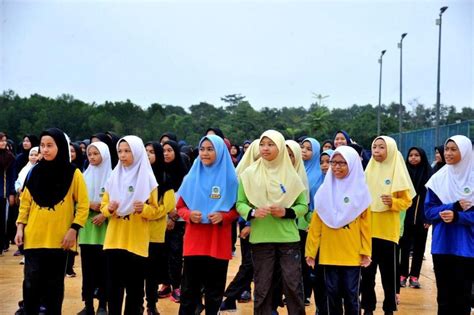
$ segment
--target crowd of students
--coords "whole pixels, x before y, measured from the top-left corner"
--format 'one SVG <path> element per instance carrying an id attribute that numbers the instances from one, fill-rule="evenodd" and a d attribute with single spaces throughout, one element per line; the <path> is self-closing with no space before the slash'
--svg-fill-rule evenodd
<path id="1" fill-rule="evenodd" d="M 279 131 L 267 130 L 256 140 L 232 145 L 219 128 L 209 128 L 195 149 L 178 140 L 173 133 L 163 134 L 158 141 L 144 142 L 134 134 L 120 137 L 111 132 L 93 134 L 88 140 L 73 143 L 61 129 L 49 128 L 38 137 L 26 134 L 17 157 L 6 133 L 0 132 L 0 170 L 3 174 L 0 219 L 1 255 L 14 241 L 20 249 L 14 255 L 24 255 L 23 300 L 17 314 L 61 314 L 65 275 L 73 276 L 74 255 L 79 252 L 81 256 L 83 309 L 77 314 L 158 314 L 158 298 L 168 297 L 180 304 L 179 315 L 237 310 L 237 302 L 254 302 L 254 314 L 278 314 L 278 307 L 286 305 L 289 314 L 303 314 L 313 294 L 318 314 L 373 314 L 376 308 L 375 277 L 379 267 L 384 294 L 383 313 L 392 314 L 398 309 L 400 287 L 422 288 L 419 279 L 429 227 L 433 230 L 431 251 L 436 279 L 438 314 L 471 314 L 471 290 L 474 278 L 474 159 L 471 139 L 459 135 L 448 138 L 442 147 L 436 147 L 437 159 L 431 166 L 424 150 L 418 147 L 409 148 L 406 160 L 398 150 L 395 140 L 384 135 L 373 139 L 370 155 L 344 131 L 338 131 L 333 139 L 320 143 L 310 136 L 288 141 Z M 226 287 L 228 264 L 233 254 L 237 225 L 240 230 L 241 265 L 233 281 Z M 94 298 L 100 302 L 94 309 Z"/>

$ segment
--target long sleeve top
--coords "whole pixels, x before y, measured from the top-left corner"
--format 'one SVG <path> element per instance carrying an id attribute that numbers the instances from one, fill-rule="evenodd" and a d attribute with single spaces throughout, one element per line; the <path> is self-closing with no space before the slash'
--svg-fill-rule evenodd
<path id="1" fill-rule="evenodd" d="M 0 189 L 1 193 L 0 197 L 7 199 L 10 195 L 14 195 L 16 194 L 15 187 L 16 174 L 15 167 L 15 163 L 12 163 L 7 169 L 3 171 L 2 177 L 0 181 Z"/>
<path id="2" fill-rule="evenodd" d="M 432 242 L 432 254 L 446 254 L 474 258 L 474 206 L 464 212 L 458 202 L 447 204 L 443 204 L 439 198 L 432 190 L 428 189 L 424 207 L 426 219 L 431 222 L 433 227 Z M 454 220 L 450 223 L 445 223 L 441 218 L 439 213 L 445 210 L 452 210 L 454 213 Z"/>
<path id="3" fill-rule="evenodd" d="M 349 224 L 339 229 L 334 229 L 327 226 L 320 218 L 316 210 L 313 214 L 306 242 L 305 253 L 306 257 L 310 257 L 315 258 L 319 249 L 319 263 L 323 265 L 352 266 L 360 266 L 361 255 L 371 256 L 371 214 L 370 209 L 366 209 L 362 214 Z"/>
<path id="4" fill-rule="evenodd" d="M 167 214 L 173 210 L 174 210 L 176 203 L 175 197 L 175 193 L 172 188 L 164 193 L 162 198 L 159 201 L 158 205 L 160 208 L 164 208 L 164 212 L 160 209 L 158 218 L 149 221 L 150 235 L 150 242 L 155 243 L 165 243 L 165 236 L 167 221 Z"/>
<path id="5" fill-rule="evenodd" d="M 263 218 L 255 218 L 251 220 L 252 232 L 251 231 L 249 241 L 254 244 L 259 243 L 283 243 L 298 242 L 300 238 L 295 218 L 301 218 L 308 212 L 308 207 L 306 193 L 302 192 L 296 199 L 291 207 L 295 215 L 291 217 L 278 218 L 268 215 Z M 250 204 L 245 193 L 242 183 L 239 183 L 237 206 L 237 210 L 244 219 L 247 219 L 251 210 L 254 206 Z"/>
<path id="6" fill-rule="evenodd" d="M 104 243 L 104 250 L 111 249 L 121 249 L 143 257 L 148 257 L 148 248 L 150 240 L 150 235 L 149 220 L 154 220 L 166 214 L 164 207 L 158 207 L 157 190 L 156 187 L 150 194 L 149 198 L 144 205 L 143 210 L 140 214 L 135 213 L 122 217 L 109 213 L 108 206 L 110 199 L 108 192 L 105 192 L 101 202 L 101 212 L 107 217 L 109 221 Z"/>
<path id="7" fill-rule="evenodd" d="M 239 216 L 235 209 L 233 209 L 227 212 L 221 212 L 223 220 L 217 224 L 209 224 L 193 223 L 190 219 L 191 210 L 200 210 L 198 209 L 189 209 L 183 199 L 181 197 L 176 206 L 178 213 L 187 223 L 185 228 L 183 252 L 183 256 L 208 256 L 219 259 L 226 260 L 230 260 L 232 257 L 232 244 L 231 237 L 232 222 L 236 220 Z"/>
<path id="8" fill-rule="evenodd" d="M 54 206 L 54 210 L 49 210 L 46 208 L 41 208 L 34 200 L 27 187 L 25 188 L 20 197 L 20 201 L 19 214 L 16 222 L 21 223 L 25 225 L 24 234 L 24 249 L 31 249 L 41 248 L 56 249 L 62 248 L 62 242 L 65 235 L 72 224 L 76 224 L 82 227 L 85 225 L 89 210 L 89 202 L 87 188 L 81 172 L 76 169 L 69 189 L 63 200 Z"/>
<path id="9" fill-rule="evenodd" d="M 392 205 L 391 209 L 386 211 L 380 212 L 372 212 L 372 237 L 381 239 L 391 241 L 398 244 L 400 237 L 400 211 L 405 211 L 412 205 L 412 200 L 409 195 L 407 189 L 406 191 L 396 192 L 392 194 Z"/>

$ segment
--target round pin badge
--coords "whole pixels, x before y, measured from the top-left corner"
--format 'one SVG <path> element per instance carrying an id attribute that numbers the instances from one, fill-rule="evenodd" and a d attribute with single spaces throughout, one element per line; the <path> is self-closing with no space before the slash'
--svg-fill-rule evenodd
<path id="1" fill-rule="evenodd" d="M 390 179 L 386 179 L 385 182 L 386 185 L 390 185 L 391 184 L 391 180 Z"/>
<path id="2" fill-rule="evenodd" d="M 344 197 L 343 201 L 344 199 L 344 203 L 349 203 L 350 199 L 349 197 Z"/>

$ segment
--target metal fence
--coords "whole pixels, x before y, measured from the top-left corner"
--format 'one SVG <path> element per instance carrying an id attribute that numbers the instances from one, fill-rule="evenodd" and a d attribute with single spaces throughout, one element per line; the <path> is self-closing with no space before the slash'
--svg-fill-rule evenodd
<path id="1" fill-rule="evenodd" d="M 474 120 L 471 120 L 449 125 L 440 126 L 440 139 L 442 139 L 442 143 L 436 143 L 436 129 L 434 128 L 421 129 L 402 133 L 402 144 L 400 147 L 400 133 L 389 135 L 396 140 L 400 151 L 406 159 L 408 149 L 415 146 L 423 148 L 426 152 L 430 163 L 434 160 L 434 147 L 443 144 L 446 139 L 454 135 L 464 135 L 473 140 L 474 138 Z"/>

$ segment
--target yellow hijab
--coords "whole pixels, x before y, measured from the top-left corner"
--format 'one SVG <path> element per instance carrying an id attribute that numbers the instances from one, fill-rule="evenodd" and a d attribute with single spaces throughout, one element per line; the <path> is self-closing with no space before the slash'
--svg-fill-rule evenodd
<path id="1" fill-rule="evenodd" d="M 301 179 L 292 164 L 290 160 L 283 135 L 277 131 L 273 130 L 267 130 L 260 136 L 259 143 L 265 137 L 271 139 L 276 145 L 279 151 L 277 156 L 274 160 L 270 161 L 261 158 L 249 166 L 240 176 L 246 195 L 251 204 L 256 207 L 268 206 L 275 204 L 287 208 L 291 207 L 296 199 L 305 189 Z"/>
<path id="2" fill-rule="evenodd" d="M 413 185 L 404 160 L 402 155 L 398 150 L 396 142 L 393 138 L 386 136 L 379 136 L 373 140 L 372 147 L 376 140 L 381 139 L 386 143 L 387 151 L 387 158 L 382 162 L 378 162 L 372 157 L 369 162 L 365 171 L 366 179 L 372 199 L 371 208 L 372 212 L 382 212 L 391 209 L 386 205 L 384 205 L 381 199 L 381 195 L 391 195 L 396 192 L 400 192 L 408 190 L 411 199 L 417 195 Z"/>
<path id="3" fill-rule="evenodd" d="M 260 158 L 259 145 L 260 139 L 255 139 L 249 146 L 245 152 L 236 168 L 237 177 L 240 178 L 240 175 L 254 162 Z"/>
<path id="4" fill-rule="evenodd" d="M 300 146 L 296 141 L 292 140 L 286 140 L 285 142 L 287 146 L 291 149 L 295 158 L 295 163 L 294 167 L 296 171 L 300 177 L 306 189 L 306 192 L 308 203 L 310 199 L 308 178 L 307 175 L 302 158 L 301 148 Z"/>

